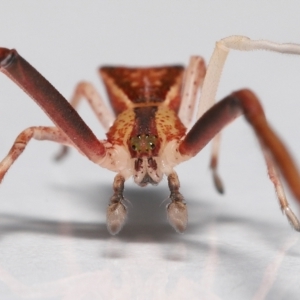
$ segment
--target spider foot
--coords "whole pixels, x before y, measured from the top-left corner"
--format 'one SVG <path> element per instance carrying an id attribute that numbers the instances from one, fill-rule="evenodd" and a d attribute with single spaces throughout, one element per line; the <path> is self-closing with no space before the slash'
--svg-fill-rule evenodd
<path id="1" fill-rule="evenodd" d="M 54 160 L 56 161 L 60 161 L 65 158 L 68 154 L 70 149 L 68 148 L 70 147 L 65 146 L 61 146 L 61 148 L 59 152 L 54 156 Z"/>
<path id="2" fill-rule="evenodd" d="M 168 176 L 168 182 L 171 193 L 170 196 L 171 202 L 167 207 L 167 214 L 168 220 L 171 226 L 179 233 L 183 233 L 187 227 L 188 217 L 187 209 L 186 204 L 183 197 L 179 191 L 180 184 L 176 173 L 174 172 Z"/>
<path id="3" fill-rule="evenodd" d="M 108 206 L 107 211 L 107 228 L 110 234 L 115 235 L 119 233 L 123 227 L 126 221 L 127 217 L 127 210 L 125 206 L 122 202 L 123 201 L 119 201 L 116 203 L 112 203 Z"/>
<path id="4" fill-rule="evenodd" d="M 1 184 L 4 177 L 4 176 L 5 175 L 0 173 L 0 184 Z"/>
<path id="5" fill-rule="evenodd" d="M 299 232 L 300 230 L 300 223 L 296 216 L 289 206 L 283 208 L 283 211 L 287 218 L 290 224 L 295 230 Z"/>
<path id="6" fill-rule="evenodd" d="M 127 218 L 127 210 L 125 205 L 123 204 L 124 200 L 123 194 L 124 188 L 124 184 L 125 180 L 124 177 L 118 174 L 115 178 L 114 180 L 113 187 L 114 193 L 110 200 L 110 203 L 107 209 L 107 215 L 106 213 L 107 221 L 107 227 L 110 234 L 115 235 L 120 232 L 120 231 L 124 225 Z"/>
<path id="7" fill-rule="evenodd" d="M 185 203 L 181 201 L 172 201 L 167 207 L 167 214 L 168 220 L 170 224 L 178 233 L 182 233 L 186 230 L 188 219 L 188 215 L 187 210 L 186 203 Z"/>
<path id="8" fill-rule="evenodd" d="M 224 194 L 224 186 L 220 177 L 216 170 L 214 170 L 212 171 L 213 179 L 215 187 L 220 194 Z"/>

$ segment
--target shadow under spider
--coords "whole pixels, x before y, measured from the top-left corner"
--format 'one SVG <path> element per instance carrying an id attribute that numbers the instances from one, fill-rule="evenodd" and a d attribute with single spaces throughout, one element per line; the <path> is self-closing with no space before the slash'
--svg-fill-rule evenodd
<path id="1" fill-rule="evenodd" d="M 128 220 L 121 232 L 115 238 L 121 241 L 147 243 L 147 241 L 159 243 L 174 244 L 180 241 L 193 248 L 209 249 L 209 245 L 198 239 L 197 241 L 189 239 L 189 234 L 203 235 L 213 223 L 217 223 L 221 226 L 232 222 L 238 226 L 250 228 L 265 236 L 265 240 L 269 239 L 271 245 L 275 246 L 280 230 L 279 226 L 275 228 L 266 224 L 262 220 L 258 220 L 254 223 L 252 219 L 246 219 L 243 217 L 224 215 L 214 216 L 214 209 L 215 203 L 212 204 L 208 201 L 201 201 L 201 196 L 194 197 L 193 199 L 187 200 L 191 218 L 186 233 L 182 235 L 177 233 L 168 223 L 166 213 L 166 206 L 169 201 L 164 201 L 169 195 L 168 189 L 163 187 L 152 187 L 143 188 L 126 186 L 124 195 L 131 203 L 127 203 L 128 211 Z M 106 240 L 112 238 L 107 230 L 105 220 L 106 209 L 110 198 L 112 194 L 112 187 L 109 185 L 94 185 L 70 186 L 53 186 L 54 189 L 69 193 L 74 201 L 74 205 L 84 205 L 85 209 L 90 209 L 99 213 L 99 222 L 61 221 L 45 219 L 34 217 L 22 216 L 14 214 L 0 214 L 0 237 L 4 238 L 5 236 L 22 232 L 26 232 L 71 237 L 82 239 L 95 240 Z M 199 217 L 195 213 L 200 212 Z"/>

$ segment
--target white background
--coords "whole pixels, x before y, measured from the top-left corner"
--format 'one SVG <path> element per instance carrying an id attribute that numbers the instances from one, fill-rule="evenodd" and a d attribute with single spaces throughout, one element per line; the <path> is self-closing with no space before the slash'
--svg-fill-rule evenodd
<path id="1" fill-rule="evenodd" d="M 189 227 L 184 235 L 177 234 L 167 223 L 165 212 L 166 199 L 169 193 L 165 179 L 158 187 L 139 188 L 130 179 L 126 184 L 125 196 L 130 200 L 128 223 L 117 237 L 111 237 L 106 230 L 105 215 L 107 204 L 112 192 L 113 173 L 94 165 L 75 151 L 61 164 L 54 163 L 52 159 L 60 147 L 49 142 L 32 142 L 5 177 L 0 189 L 0 299 L 299 299 L 300 253 L 299 233 L 293 231 L 279 209 L 273 188 L 268 179 L 258 144 L 246 122 L 241 118 L 225 130 L 222 140 L 220 170 L 227 193 L 221 197 L 214 189 L 208 166 L 210 146 L 206 147 L 197 157 L 176 168 L 189 209 Z M 257 39 L 300 43 L 300 1 L 210 1 L 21 1 L 2 1 L 0 9 L 0 46 L 14 48 L 33 65 L 68 99 L 71 95 L 75 84 L 81 80 L 92 81 L 104 96 L 104 91 L 97 74 L 97 67 L 106 64 L 149 65 L 178 63 L 187 64 L 190 55 L 199 54 L 208 60 L 213 50 L 215 41 L 234 34 L 244 35 Z M 218 94 L 219 99 L 233 91 L 245 87 L 253 89 L 261 98 L 270 122 L 286 143 L 299 165 L 300 57 L 263 52 L 239 53 L 235 51 L 229 54 Z M 0 75 L 0 158 L 5 156 L 18 133 L 31 125 L 52 125 L 37 105 L 6 77 Z M 87 104 L 81 104 L 80 113 L 101 140 L 106 134 L 97 123 Z M 298 212 L 294 199 L 290 198 L 294 208 Z"/>

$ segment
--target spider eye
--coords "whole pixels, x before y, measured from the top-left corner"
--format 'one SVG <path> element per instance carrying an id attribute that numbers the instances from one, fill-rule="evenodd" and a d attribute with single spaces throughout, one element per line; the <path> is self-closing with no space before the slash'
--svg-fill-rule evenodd
<path id="1" fill-rule="evenodd" d="M 138 135 L 131 137 L 129 144 L 132 150 L 134 151 L 143 153 L 151 151 L 156 147 L 157 138 L 158 137 L 153 135 L 147 134 L 140 134 L 142 135 Z"/>

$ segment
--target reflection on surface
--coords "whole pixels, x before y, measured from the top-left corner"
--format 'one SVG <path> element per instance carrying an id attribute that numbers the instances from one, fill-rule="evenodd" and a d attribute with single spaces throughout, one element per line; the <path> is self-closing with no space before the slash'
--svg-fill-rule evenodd
<path id="1" fill-rule="evenodd" d="M 201 195 L 189 198 L 189 225 L 185 234 L 177 234 L 167 222 L 165 208 L 167 203 L 162 201 L 168 196 L 167 188 L 127 188 L 125 194 L 128 199 L 129 219 L 122 232 L 118 235 L 113 237 L 108 234 L 105 222 L 105 211 L 111 192 L 111 186 L 84 186 L 74 187 L 58 186 L 54 187 L 62 199 L 54 203 L 50 203 L 56 211 L 57 217 L 40 217 L 37 209 L 25 215 L 6 213 L 0 214 L 0 294 L 11 298 L 44 299 L 108 299 L 144 298 L 145 294 L 150 299 L 198 299 L 199 294 L 204 299 L 273 299 L 277 295 L 284 296 L 287 292 L 285 288 L 287 280 L 297 289 L 298 284 L 293 285 L 295 276 L 300 271 L 298 264 L 294 262 L 299 256 L 297 233 L 267 219 L 261 219 L 249 211 L 238 213 L 231 208 L 226 210 L 220 203 Z"/>

